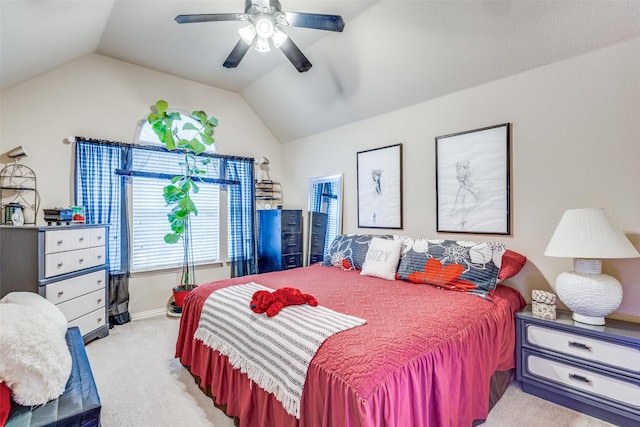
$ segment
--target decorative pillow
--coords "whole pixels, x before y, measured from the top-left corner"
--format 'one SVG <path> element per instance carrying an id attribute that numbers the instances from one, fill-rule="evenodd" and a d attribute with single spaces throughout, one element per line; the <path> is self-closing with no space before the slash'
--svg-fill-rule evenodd
<path id="1" fill-rule="evenodd" d="M 336 236 L 322 262 L 321 265 L 326 266 L 331 266 L 341 268 L 345 270 L 362 270 L 362 266 L 365 260 L 366 256 L 371 240 L 375 237 L 383 239 L 390 239 L 394 236 L 386 235 L 379 235 L 365 234 L 361 235 L 355 234 L 344 234 Z"/>
<path id="2" fill-rule="evenodd" d="M 403 242 L 402 240 L 392 240 L 377 238 L 373 238 L 370 243 L 368 251 L 365 260 L 363 264 L 361 273 L 362 275 L 378 277 L 389 280 L 395 280 L 398 263 Z"/>
<path id="3" fill-rule="evenodd" d="M 495 290 L 502 259 L 506 249 L 504 245 L 499 243 L 489 243 L 470 241 L 432 240 L 420 238 L 406 239 L 397 274 L 399 279 L 414 283 L 434 285 L 441 288 L 471 293 L 489 299 Z"/>
<path id="4" fill-rule="evenodd" d="M 512 277 L 518 273 L 523 267 L 527 261 L 526 257 L 518 253 L 511 250 L 507 249 L 504 253 L 501 260 L 502 264 L 498 276 L 498 280 L 501 281 Z"/>
<path id="5" fill-rule="evenodd" d="M 58 329 L 62 337 L 65 336 L 68 326 L 68 322 L 65 316 L 59 308 L 54 304 L 38 294 L 31 292 L 11 292 L 1 299 L 0 303 L 11 303 L 30 306 L 36 309 L 49 319 Z"/>
<path id="6" fill-rule="evenodd" d="M 13 400 L 17 403 L 24 406 L 31 406 L 42 405 L 62 395 L 71 372 L 72 364 L 71 356 L 64 336 L 60 336 L 58 327 L 45 315 L 36 308 L 28 305 L 8 303 L 2 303 L 0 307 L 0 316 L 2 323 L 0 330 L 0 381 L 5 382 L 12 391 Z"/>

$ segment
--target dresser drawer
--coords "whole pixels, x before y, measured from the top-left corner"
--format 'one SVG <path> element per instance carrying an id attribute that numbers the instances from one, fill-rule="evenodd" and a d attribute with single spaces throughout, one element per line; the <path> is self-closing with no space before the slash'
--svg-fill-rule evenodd
<path id="1" fill-rule="evenodd" d="M 105 232 L 105 228 L 98 227 L 96 228 L 66 229 L 62 230 L 47 230 L 45 233 L 45 254 L 48 254 L 73 250 L 105 245 L 106 237 Z"/>
<path id="2" fill-rule="evenodd" d="M 328 222 L 328 214 L 316 212 L 314 212 L 312 216 L 311 223 L 311 232 L 323 233 L 327 226 Z"/>
<path id="3" fill-rule="evenodd" d="M 104 293 L 104 289 L 106 284 L 106 270 L 101 270 L 87 274 L 48 284 L 46 287 L 45 295 L 46 299 L 57 305 L 73 298 L 99 290 Z"/>
<path id="4" fill-rule="evenodd" d="M 325 242 L 325 235 L 323 234 L 311 234 L 310 237 L 310 252 L 316 253 L 325 251 L 324 250 Z"/>
<path id="5" fill-rule="evenodd" d="M 302 252 L 301 233 L 282 233 L 282 254 L 288 254 Z"/>
<path id="6" fill-rule="evenodd" d="M 106 312 L 104 308 L 101 308 L 69 322 L 69 327 L 78 326 L 83 336 L 106 324 Z"/>
<path id="7" fill-rule="evenodd" d="M 281 225 L 282 232 L 296 232 L 300 230 L 302 225 L 301 224 L 302 218 L 301 211 L 293 210 L 282 210 Z"/>
<path id="8" fill-rule="evenodd" d="M 533 375 L 573 389 L 597 395 L 634 408 L 640 408 L 640 385 L 621 380 L 609 375 L 604 375 L 585 369 L 580 368 L 554 360 L 544 358 L 534 354 L 527 354 L 525 358 L 525 368 L 529 373 Z"/>
<path id="9" fill-rule="evenodd" d="M 298 253 L 299 254 L 293 254 L 283 255 L 282 258 L 282 270 L 294 268 L 301 267 L 302 263 L 302 255 Z"/>
<path id="10" fill-rule="evenodd" d="M 105 263 L 105 253 L 106 249 L 103 245 L 102 247 L 89 248 L 49 254 L 45 255 L 45 278 L 48 278 L 84 269 L 102 265 Z"/>
<path id="11" fill-rule="evenodd" d="M 324 260 L 324 256 L 319 254 L 311 254 L 309 263 L 311 264 L 315 264 L 316 263 L 321 262 Z"/>
<path id="12" fill-rule="evenodd" d="M 93 292 L 67 301 L 57 305 L 57 306 L 65 315 L 68 321 L 72 321 L 88 313 L 101 308 L 104 309 L 105 305 L 105 293 L 104 288 Z"/>
<path id="13" fill-rule="evenodd" d="M 600 340 L 592 339 L 581 335 L 543 327 L 536 325 L 528 324 L 526 327 L 526 340 L 530 345 L 599 363 L 616 367 L 632 372 L 640 372 L 640 349 Z"/>

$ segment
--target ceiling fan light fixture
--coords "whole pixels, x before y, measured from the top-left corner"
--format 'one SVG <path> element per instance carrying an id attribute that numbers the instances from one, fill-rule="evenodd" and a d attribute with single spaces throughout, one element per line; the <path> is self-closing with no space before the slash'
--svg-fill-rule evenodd
<path id="1" fill-rule="evenodd" d="M 260 18 L 255 21 L 255 29 L 257 34 L 260 38 L 267 39 L 271 37 L 274 31 L 274 25 L 272 21 L 269 17 L 265 16 L 261 16 Z"/>
<path id="2" fill-rule="evenodd" d="M 271 50 L 269 44 L 268 38 L 266 38 L 258 37 L 258 39 L 256 43 L 255 50 L 259 52 L 268 52 Z"/>
<path id="3" fill-rule="evenodd" d="M 273 32 L 272 39 L 274 43 L 275 48 L 280 48 L 285 41 L 286 41 L 288 37 L 286 33 L 283 32 L 283 31 L 276 27 Z"/>
<path id="4" fill-rule="evenodd" d="M 240 37 L 247 45 L 251 45 L 253 41 L 256 36 L 256 30 L 255 28 L 252 24 L 238 29 Z"/>

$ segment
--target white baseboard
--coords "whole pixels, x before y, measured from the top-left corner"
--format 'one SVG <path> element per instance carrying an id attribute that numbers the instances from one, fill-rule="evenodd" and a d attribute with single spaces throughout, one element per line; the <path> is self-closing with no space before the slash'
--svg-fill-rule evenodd
<path id="1" fill-rule="evenodd" d="M 131 319 L 134 320 L 139 320 L 157 316 L 162 315 L 166 315 L 167 311 L 167 308 L 158 308 L 160 309 L 156 309 L 142 312 L 133 314 L 131 315 Z"/>

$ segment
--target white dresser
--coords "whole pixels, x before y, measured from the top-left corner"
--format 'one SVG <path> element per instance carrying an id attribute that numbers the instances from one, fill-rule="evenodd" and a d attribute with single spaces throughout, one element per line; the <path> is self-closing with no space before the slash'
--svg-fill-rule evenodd
<path id="1" fill-rule="evenodd" d="M 622 426 L 640 426 L 640 324 L 607 319 L 605 326 L 591 326 L 572 321 L 570 313 L 558 309 L 556 320 L 546 320 L 534 317 L 529 307 L 517 313 L 517 377 L 522 383 L 523 391 Z"/>
<path id="2" fill-rule="evenodd" d="M 85 342 L 108 335 L 108 248 L 107 244 L 108 227 L 104 225 L 71 225 L 67 226 L 33 227 L 0 227 L 0 297 L 12 291 L 35 291 L 58 306 L 68 319 L 70 326 L 78 326 L 83 336 Z"/>

